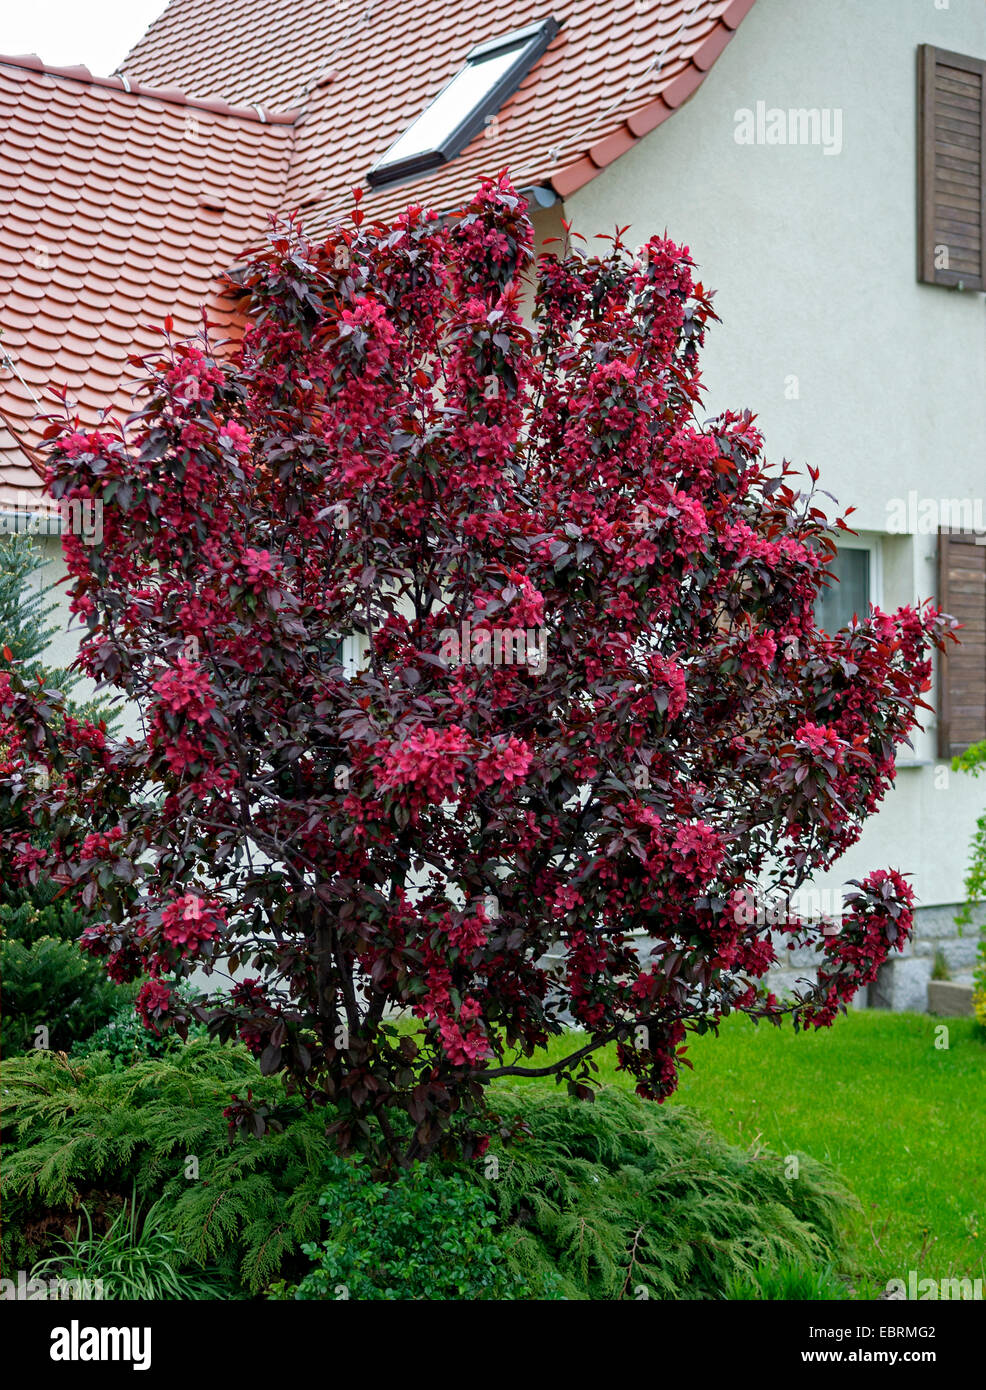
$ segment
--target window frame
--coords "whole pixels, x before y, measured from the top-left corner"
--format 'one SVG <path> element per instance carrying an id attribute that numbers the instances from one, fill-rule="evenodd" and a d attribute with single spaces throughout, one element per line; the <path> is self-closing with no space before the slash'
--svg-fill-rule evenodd
<path id="1" fill-rule="evenodd" d="M 359 672 L 363 652 L 361 639 L 358 634 L 349 633 L 341 639 L 341 661 L 344 677 L 348 680 L 354 679 Z"/>
<path id="2" fill-rule="evenodd" d="M 868 600 L 869 606 L 882 607 L 882 593 L 883 573 L 881 539 L 879 533 L 863 533 L 857 536 L 841 535 L 836 543 L 837 550 L 857 550 L 868 551 L 869 561 L 867 574 Z M 857 614 L 861 622 L 865 620 L 867 614 Z M 816 626 L 819 620 L 815 617 Z"/>
<path id="3" fill-rule="evenodd" d="M 483 130 L 488 116 L 497 112 L 518 88 L 559 31 L 559 23 L 550 17 L 482 42 L 468 52 L 462 65 L 410 123 L 399 132 L 367 172 L 366 181 L 373 188 L 395 185 L 449 164 Z M 396 160 L 388 160 L 390 152 L 442 97 L 455 80 L 469 67 L 516 46 L 518 55 L 482 100 L 445 135 L 440 145 L 430 150 L 416 152 Z"/>

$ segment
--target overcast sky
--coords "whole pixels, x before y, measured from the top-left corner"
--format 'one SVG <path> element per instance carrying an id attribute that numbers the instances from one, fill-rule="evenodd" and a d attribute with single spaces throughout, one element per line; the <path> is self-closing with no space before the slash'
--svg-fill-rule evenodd
<path id="1" fill-rule="evenodd" d="M 59 66 L 84 64 L 96 75 L 109 76 L 151 22 L 164 11 L 167 0 L 3 0 L 0 15 L 0 53 L 7 56 L 34 52 L 47 64 Z"/>

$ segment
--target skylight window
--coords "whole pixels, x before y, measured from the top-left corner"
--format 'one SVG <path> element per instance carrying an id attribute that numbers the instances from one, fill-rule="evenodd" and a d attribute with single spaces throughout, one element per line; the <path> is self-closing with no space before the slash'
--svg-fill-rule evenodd
<path id="1" fill-rule="evenodd" d="M 402 180 L 448 163 L 484 128 L 486 120 L 508 100 L 558 31 L 558 24 L 551 18 L 480 44 L 468 53 L 465 65 L 370 169 L 366 179 L 372 187 Z"/>

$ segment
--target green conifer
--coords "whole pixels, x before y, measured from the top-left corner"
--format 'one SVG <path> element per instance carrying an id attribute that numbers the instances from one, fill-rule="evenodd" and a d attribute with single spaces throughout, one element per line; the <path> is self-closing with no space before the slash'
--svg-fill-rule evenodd
<path id="1" fill-rule="evenodd" d="M 36 1046 L 65 1051 L 103 1025 L 132 991 L 108 981 L 100 964 L 83 956 L 75 944 L 88 918 L 49 881 L 30 889 L 0 880 L 0 977 L 2 981 L 2 1019 L 0 1023 L 0 1047 L 6 1057 Z M 79 674 L 46 662 L 45 654 L 59 630 L 51 618 L 58 605 L 52 600 L 53 586 L 45 574 L 49 563 L 40 544 L 26 534 L 0 536 L 0 645 L 9 648 L 14 661 L 24 663 L 23 673 L 70 695 L 78 689 Z M 73 702 L 76 714 L 106 714 L 98 703 Z M 5 832 L 4 819 L 0 812 L 0 836 Z"/>

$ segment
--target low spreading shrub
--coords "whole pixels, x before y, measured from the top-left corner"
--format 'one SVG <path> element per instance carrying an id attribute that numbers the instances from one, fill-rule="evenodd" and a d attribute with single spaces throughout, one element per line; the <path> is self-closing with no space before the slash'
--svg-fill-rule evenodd
<path id="1" fill-rule="evenodd" d="M 319 1236 L 319 1203 L 332 1146 L 325 1136 L 326 1116 L 286 1097 L 278 1078 L 263 1078 L 246 1049 L 196 1039 L 165 1057 L 145 1059 L 120 1072 L 106 1051 L 81 1060 L 42 1052 L 7 1062 L 3 1077 L 3 1259 L 12 1267 L 29 1267 L 36 1259 L 55 1253 L 53 1241 L 74 1236 L 82 1203 L 91 1210 L 96 1234 L 105 1235 L 122 1205 L 134 1194 L 139 1204 L 157 1204 L 159 1229 L 172 1233 L 189 1269 L 213 1268 L 255 1294 L 284 1271 L 301 1245 Z"/>
<path id="2" fill-rule="evenodd" d="M 501 1130 L 484 1157 L 469 1164 L 428 1165 L 388 1181 L 374 1181 L 366 1167 L 336 1160 L 332 1183 L 322 1197 L 328 1233 L 320 1244 L 304 1247 L 313 1267 L 294 1291 L 278 1290 L 278 1297 L 375 1299 L 558 1298 L 586 1300 L 754 1297 L 846 1297 L 830 1266 L 842 1249 L 839 1224 L 854 1200 L 823 1166 L 799 1154 L 796 1178 L 789 1157 L 737 1149 L 724 1143 L 687 1110 L 649 1107 L 624 1091 L 606 1088 L 590 1103 L 559 1094 L 497 1092 Z M 814 1289 L 789 1296 L 771 1289 Z M 476 1200 L 464 1200 L 470 1186 Z"/>
<path id="3" fill-rule="evenodd" d="M 725 1297 L 730 1280 L 749 1275 L 760 1265 L 800 1264 L 813 1267 L 836 1258 L 841 1248 L 840 1223 L 855 1200 L 822 1164 L 799 1154 L 796 1179 L 789 1161 L 767 1151 L 742 1150 L 727 1144 L 684 1107 L 647 1106 L 623 1090 L 603 1087 L 592 1104 L 528 1089 L 495 1096 L 507 1140 L 496 1138 L 473 1180 L 487 1183 L 497 1205 L 511 1263 L 530 1286 L 554 1272 L 567 1298 L 612 1300 L 621 1298 L 712 1299 Z"/>
<path id="4" fill-rule="evenodd" d="M 297 1299 L 424 1300 L 509 1300 L 551 1295 L 560 1282 L 551 1274 L 534 1293 L 510 1266 L 497 1226 L 496 1203 L 460 1173 L 440 1171 L 436 1164 L 415 1164 L 385 1182 L 375 1180 L 366 1163 L 335 1158 L 331 1162 L 330 1181 L 320 1200 L 327 1232 L 320 1243 L 303 1246 L 313 1266 L 297 1287 L 284 1293 Z"/>
<path id="5" fill-rule="evenodd" d="M 741 1281 L 757 1281 L 764 1270 L 817 1269 L 839 1261 L 841 1219 L 852 1199 L 825 1168 L 800 1154 L 795 1178 L 789 1161 L 767 1152 L 741 1150 L 724 1143 L 683 1107 L 655 1107 L 620 1089 L 602 1088 L 593 1103 L 531 1087 L 493 1092 L 498 1119 L 486 1154 L 472 1161 L 432 1159 L 407 1169 L 373 1170 L 366 1159 L 340 1157 L 326 1132 L 336 1112 L 307 1108 L 274 1077 L 265 1077 L 244 1048 L 199 1039 L 161 1057 L 139 1059 L 122 1072 L 106 1050 L 81 1058 L 35 1052 L 6 1064 L 3 1082 L 3 1257 L 8 1266 L 27 1268 L 47 1256 L 59 1267 L 104 1266 L 118 1244 L 125 1208 L 154 1206 L 154 1225 L 130 1236 L 132 1258 L 228 1289 L 227 1295 L 268 1293 L 277 1298 L 397 1300 L 723 1298 Z M 80 1251 L 79 1214 L 85 1205 L 88 1234 Z M 70 1260 L 58 1240 L 76 1241 Z"/>

